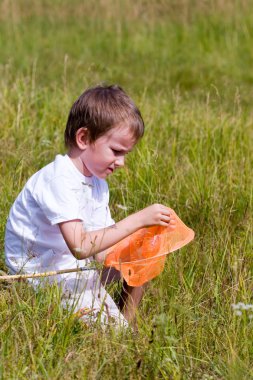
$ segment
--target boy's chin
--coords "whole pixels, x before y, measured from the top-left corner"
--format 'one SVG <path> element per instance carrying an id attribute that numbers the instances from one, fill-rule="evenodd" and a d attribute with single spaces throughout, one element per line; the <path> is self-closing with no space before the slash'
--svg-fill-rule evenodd
<path id="1" fill-rule="evenodd" d="M 116 169 L 110 169 L 108 168 L 102 172 L 96 173 L 94 171 L 93 175 L 100 179 L 104 179 L 111 175 L 115 170 Z"/>
<path id="2" fill-rule="evenodd" d="M 99 174 L 98 178 L 103 179 L 104 179 L 111 175 L 111 174 L 115 171 L 111 169 L 107 169 L 106 171 L 100 174 Z"/>

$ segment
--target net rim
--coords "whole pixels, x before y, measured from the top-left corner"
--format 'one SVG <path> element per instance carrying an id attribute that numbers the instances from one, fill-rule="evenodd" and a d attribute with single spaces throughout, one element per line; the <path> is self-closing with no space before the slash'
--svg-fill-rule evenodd
<path id="1" fill-rule="evenodd" d="M 190 229 L 190 232 L 188 237 L 182 241 L 180 242 L 180 246 L 179 246 L 176 244 L 174 248 L 165 253 L 160 254 L 152 257 L 141 259 L 133 261 L 111 261 L 110 264 L 106 264 L 107 267 L 114 266 L 122 266 L 127 264 L 142 265 L 141 263 L 144 262 L 154 260 L 157 258 L 159 258 L 167 255 L 170 253 L 172 253 L 177 250 L 182 248 L 194 239 L 195 234 L 193 230 Z"/>

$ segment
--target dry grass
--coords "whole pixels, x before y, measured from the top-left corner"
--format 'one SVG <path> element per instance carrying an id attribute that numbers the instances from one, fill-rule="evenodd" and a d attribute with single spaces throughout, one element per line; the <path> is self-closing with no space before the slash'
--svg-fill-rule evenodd
<path id="1" fill-rule="evenodd" d="M 57 379 L 61 378 L 118 379 L 249 379 L 253 378 L 252 320 L 246 312 L 237 317 L 230 306 L 239 302 L 252 304 L 252 214 L 252 167 L 253 163 L 252 144 L 253 118 L 251 101 L 252 89 L 252 49 L 253 37 L 251 1 L 226 1 L 204 2 L 182 1 L 134 2 L 28 1 L 1 1 L 0 43 L 5 47 L 0 50 L 0 143 L 2 148 L 0 152 L 0 246 L 1 252 L 0 267 L 5 270 L 3 254 L 4 228 L 10 206 L 29 176 L 53 159 L 56 153 L 64 152 L 63 133 L 70 104 L 86 86 L 105 80 L 122 85 L 141 108 L 147 127 L 145 137 L 128 159 L 127 167 L 110 179 L 112 213 L 117 221 L 128 213 L 116 204 L 125 205 L 130 213 L 153 202 L 163 202 L 173 207 L 182 219 L 196 231 L 195 242 L 169 257 L 164 273 L 149 285 L 138 315 L 139 334 L 129 331 L 118 334 L 113 330 L 103 331 L 98 327 L 87 329 L 60 308 L 58 288 L 51 287 L 36 294 L 24 284 L 8 285 L 0 283 L 0 377 L 4 379 Z M 110 289 L 115 295 L 117 288 Z"/>

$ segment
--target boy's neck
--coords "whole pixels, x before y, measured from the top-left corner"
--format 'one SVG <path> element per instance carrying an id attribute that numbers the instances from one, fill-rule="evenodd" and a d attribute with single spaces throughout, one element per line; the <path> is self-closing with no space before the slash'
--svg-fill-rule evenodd
<path id="1" fill-rule="evenodd" d="M 92 175 L 91 175 L 83 162 L 80 157 L 79 152 L 74 149 L 70 149 L 67 154 L 75 166 L 84 176 L 88 177 L 92 177 Z"/>

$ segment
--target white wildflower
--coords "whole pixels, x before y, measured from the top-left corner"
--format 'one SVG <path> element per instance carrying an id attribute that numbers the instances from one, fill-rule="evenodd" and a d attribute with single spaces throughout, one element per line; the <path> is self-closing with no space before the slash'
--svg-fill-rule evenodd
<path id="1" fill-rule="evenodd" d="M 247 304 L 244 306 L 244 310 L 252 310 L 253 312 L 253 305 L 251 304 Z"/>
<path id="2" fill-rule="evenodd" d="M 126 211 L 128 210 L 128 207 L 120 204 L 116 204 L 116 205 L 118 208 L 123 210 Z"/>
<path id="3" fill-rule="evenodd" d="M 232 309 L 235 310 L 252 310 L 253 312 L 253 304 L 246 304 L 242 302 L 238 302 L 237 304 L 231 304 Z"/>
<path id="4" fill-rule="evenodd" d="M 246 304 L 242 302 L 238 302 L 237 304 L 231 304 L 231 306 L 233 310 L 235 315 L 239 317 L 244 313 L 244 315 L 248 316 L 249 321 L 250 320 L 253 319 L 253 304 Z"/>

